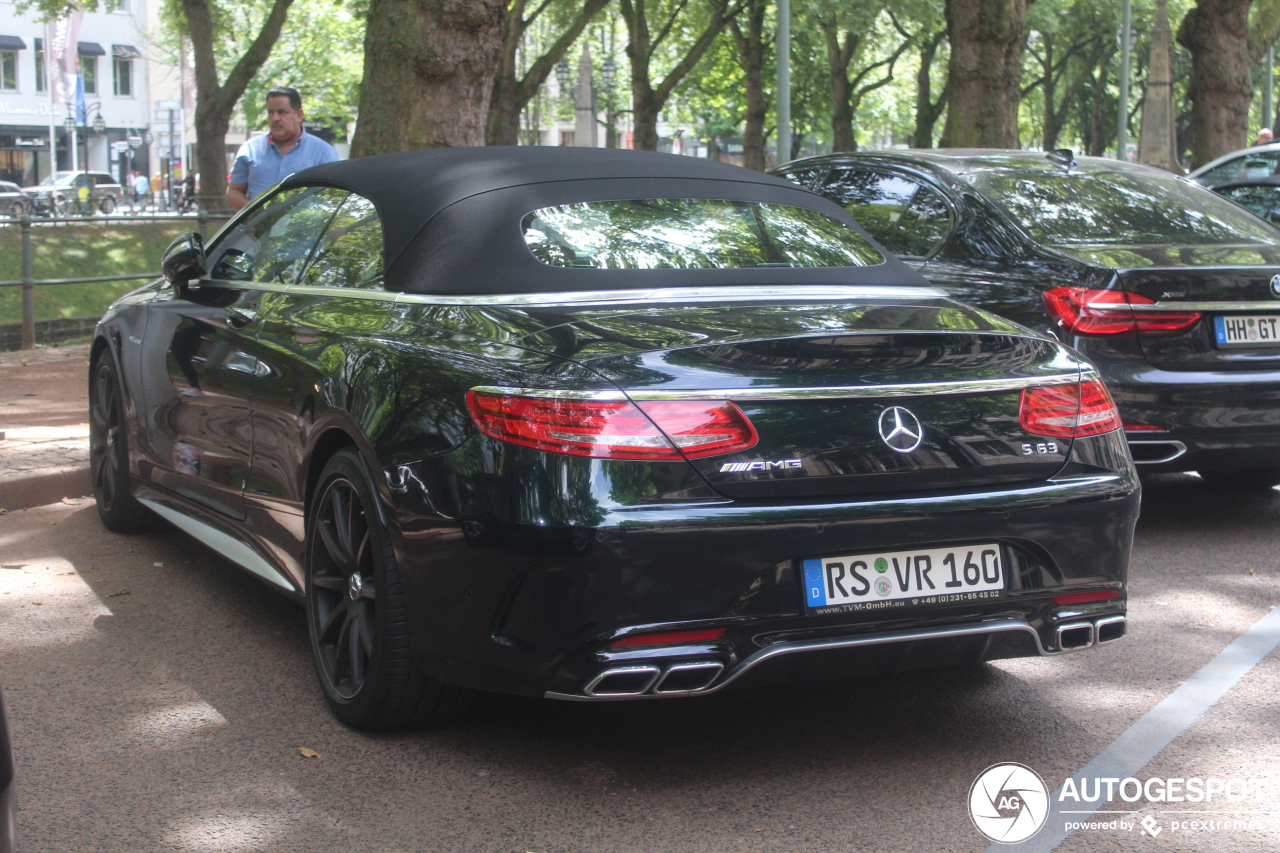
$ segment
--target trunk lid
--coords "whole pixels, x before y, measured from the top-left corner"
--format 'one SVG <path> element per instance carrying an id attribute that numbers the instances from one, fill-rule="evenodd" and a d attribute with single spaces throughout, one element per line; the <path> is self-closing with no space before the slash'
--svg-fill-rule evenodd
<path id="1" fill-rule="evenodd" d="M 1073 246 L 1060 249 L 1090 263 L 1105 264 L 1116 270 L 1120 288 L 1171 309 L 1200 311 L 1202 320 L 1183 334 L 1138 337 L 1144 358 L 1155 367 L 1172 370 L 1254 370 L 1280 367 L 1280 337 L 1270 337 L 1273 319 L 1275 331 L 1280 332 L 1280 278 L 1273 282 L 1280 270 L 1280 253 L 1275 246 L 1262 244 L 1218 246 Z M 1237 324 L 1247 335 L 1251 329 L 1254 339 L 1244 343 L 1228 343 L 1227 328 Z"/>
<path id="2" fill-rule="evenodd" d="M 699 322 L 683 308 L 651 308 L 642 315 L 591 318 L 589 332 L 624 350 L 580 361 L 616 384 L 637 402 L 670 399 L 731 400 L 743 411 L 758 432 L 759 442 L 747 451 L 698 459 L 691 463 L 722 495 L 742 499 L 837 498 L 841 496 L 968 488 L 1047 479 L 1063 467 L 1071 442 L 1026 434 L 1018 417 L 1022 387 L 1077 381 L 1081 363 L 1063 347 L 992 316 L 943 299 L 924 303 L 845 306 L 779 305 L 729 309 L 735 316 L 712 321 L 713 310 Z M 673 337 L 686 345 L 670 347 Z"/>

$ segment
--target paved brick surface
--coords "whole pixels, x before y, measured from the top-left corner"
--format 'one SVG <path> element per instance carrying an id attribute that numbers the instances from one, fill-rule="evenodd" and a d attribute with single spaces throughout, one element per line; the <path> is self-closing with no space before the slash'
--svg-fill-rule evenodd
<path id="1" fill-rule="evenodd" d="M 0 353 L 0 509 L 12 510 L 40 505 L 84 494 L 89 488 L 88 467 L 87 379 L 89 344 Z"/>

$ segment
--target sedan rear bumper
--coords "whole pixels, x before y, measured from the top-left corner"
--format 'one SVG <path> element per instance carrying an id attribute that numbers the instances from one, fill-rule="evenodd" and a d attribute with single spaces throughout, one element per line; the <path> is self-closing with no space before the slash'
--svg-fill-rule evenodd
<path id="1" fill-rule="evenodd" d="M 395 495 L 393 535 L 410 602 L 415 657 L 428 674 L 445 683 L 497 692 L 588 697 L 588 686 L 613 667 L 640 667 L 625 677 L 635 695 L 687 695 L 760 680 L 833 677 L 1059 652 L 1058 626 L 1122 614 L 1132 536 L 1141 490 L 1118 433 L 1077 441 L 1072 464 L 1056 480 L 966 492 L 870 497 L 855 502 L 771 505 L 728 501 L 601 508 L 590 526 L 541 517 L 531 524 L 511 517 L 471 517 L 461 523 L 438 517 L 430 495 L 413 487 Z M 999 597 L 848 612 L 805 612 L 799 566 L 807 558 L 993 541 L 1005 550 L 1005 588 Z M 718 641 L 693 646 L 610 649 L 621 635 L 724 627 Z M 1084 608 L 1057 606 L 1052 595 L 1103 588 L 1119 596 Z"/>
<path id="2" fill-rule="evenodd" d="M 884 672 L 904 670 L 966 664 L 1033 654 L 1049 656 L 1113 642 L 1125 636 L 1127 624 L 1123 614 L 1060 623 L 1053 632 L 1054 646 L 1045 647 L 1039 630 L 1023 619 L 999 619 L 966 625 L 881 632 L 848 637 L 779 642 L 759 650 L 729 668 L 721 657 L 696 649 L 668 650 L 677 653 L 645 663 L 624 663 L 604 668 L 578 693 L 546 692 L 546 698 L 576 701 L 606 701 L 710 694 L 757 674 L 770 681 L 786 676 L 790 657 L 804 655 L 830 675 Z M 890 656 L 856 654 L 877 647 L 891 647 Z"/>

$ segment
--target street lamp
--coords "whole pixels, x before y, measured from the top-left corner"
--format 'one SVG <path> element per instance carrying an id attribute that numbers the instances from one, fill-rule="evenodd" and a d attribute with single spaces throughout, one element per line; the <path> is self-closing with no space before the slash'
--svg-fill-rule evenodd
<path id="1" fill-rule="evenodd" d="M 606 96 L 606 122 L 606 148 L 617 148 L 616 115 L 614 108 L 614 84 L 616 80 L 617 66 L 611 54 L 605 60 L 600 69 L 601 82 Z"/>
<path id="2" fill-rule="evenodd" d="M 92 192 L 92 185 L 88 173 L 88 138 L 91 130 L 95 136 L 106 132 L 106 124 L 100 111 L 100 101 L 90 104 L 74 104 L 74 113 L 69 113 L 64 122 L 64 128 L 68 135 L 76 133 L 78 128 L 82 128 L 84 132 L 80 134 L 83 148 L 83 186 L 88 192 L 82 212 L 86 212 Z M 79 188 L 77 188 L 77 198 L 79 195 Z M 88 118 L 93 115 L 92 121 Z"/>
<path id="3" fill-rule="evenodd" d="M 562 98 L 569 90 L 570 69 L 566 60 L 562 59 L 555 67 L 555 72 L 557 80 L 559 93 Z"/>

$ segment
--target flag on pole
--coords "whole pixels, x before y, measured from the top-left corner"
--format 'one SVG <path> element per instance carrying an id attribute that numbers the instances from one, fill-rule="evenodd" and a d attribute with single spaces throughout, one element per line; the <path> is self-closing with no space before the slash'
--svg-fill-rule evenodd
<path id="1" fill-rule="evenodd" d="M 77 9 L 72 11 L 64 18 L 50 21 L 47 26 L 47 62 L 50 79 L 50 90 L 53 103 L 72 104 L 76 102 L 79 73 L 78 38 L 83 12 Z M 79 97 L 79 103 L 83 104 L 82 93 Z"/>

